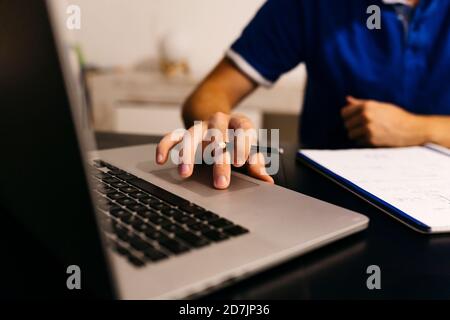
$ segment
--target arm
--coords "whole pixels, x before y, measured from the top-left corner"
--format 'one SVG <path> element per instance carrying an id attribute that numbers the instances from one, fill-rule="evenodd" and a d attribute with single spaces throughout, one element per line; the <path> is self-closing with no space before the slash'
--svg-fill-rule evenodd
<path id="1" fill-rule="evenodd" d="M 439 116 L 419 115 L 411 113 L 395 105 L 376 101 L 359 99 L 347 97 L 348 105 L 343 108 L 341 112 L 350 139 L 357 141 L 359 144 L 364 145 L 380 147 L 396 147 L 420 145 L 427 143 L 435 143 L 450 148 L 450 116 Z"/>
<path id="2" fill-rule="evenodd" d="M 434 143 L 450 148 L 450 116 L 417 116 L 417 120 L 419 124 L 423 129 L 423 134 L 425 142 L 430 142 Z"/>
<path id="3" fill-rule="evenodd" d="M 206 120 L 218 112 L 226 114 L 230 114 L 232 109 L 243 99 L 255 90 L 257 85 L 236 68 L 227 58 L 224 58 L 200 84 L 190 96 L 184 104 L 182 112 L 182 116 L 186 127 L 192 126 L 195 120 Z"/>

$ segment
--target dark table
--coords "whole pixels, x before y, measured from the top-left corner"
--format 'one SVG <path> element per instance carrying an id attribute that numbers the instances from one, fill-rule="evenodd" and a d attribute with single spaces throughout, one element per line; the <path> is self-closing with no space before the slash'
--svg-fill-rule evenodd
<path id="1" fill-rule="evenodd" d="M 213 299 L 410 299 L 450 299 L 450 235 L 424 235 L 412 230 L 304 165 L 295 161 L 296 146 L 283 146 L 285 150 L 282 160 L 282 169 L 276 179 L 277 183 L 285 187 L 361 213 L 371 218 L 369 228 L 362 232 L 295 259 L 212 294 L 207 297 Z M 149 136 L 121 135 L 106 133 L 97 133 L 99 149 L 157 142 L 160 138 Z M 366 268 L 371 265 L 378 265 L 381 270 L 381 290 L 368 290 L 366 283 L 368 276 Z"/>

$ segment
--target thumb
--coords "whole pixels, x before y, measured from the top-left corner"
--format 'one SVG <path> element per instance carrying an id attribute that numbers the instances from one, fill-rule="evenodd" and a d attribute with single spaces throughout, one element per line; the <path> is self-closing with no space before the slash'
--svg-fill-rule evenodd
<path id="1" fill-rule="evenodd" d="M 360 105 L 364 103 L 365 101 L 366 100 L 356 98 L 352 96 L 347 96 L 346 99 L 349 104 L 354 105 Z"/>
<path id="2" fill-rule="evenodd" d="M 269 183 L 274 184 L 274 180 L 267 172 L 265 167 L 265 163 L 264 156 L 260 153 L 255 153 L 251 155 L 250 155 L 248 163 L 248 171 L 249 175 L 255 178 Z"/>

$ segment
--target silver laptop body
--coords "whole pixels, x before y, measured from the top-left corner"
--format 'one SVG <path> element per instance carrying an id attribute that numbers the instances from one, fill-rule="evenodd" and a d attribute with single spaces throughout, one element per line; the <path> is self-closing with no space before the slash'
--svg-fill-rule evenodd
<path id="1" fill-rule="evenodd" d="M 179 179 L 176 167 L 172 165 L 159 166 L 154 163 L 156 145 L 145 145 L 133 147 L 105 150 L 94 154 L 93 158 L 100 159 L 211 211 L 249 230 L 246 234 L 208 245 L 137 269 L 127 259 L 106 247 L 119 294 L 122 298 L 150 299 L 183 298 L 203 294 L 310 251 L 364 229 L 368 226 L 368 218 L 359 214 L 275 185 L 271 185 L 238 173 L 233 173 L 231 185 L 228 190 L 216 190 L 211 187 L 211 179 L 206 170 L 200 170 L 199 174 L 187 180 Z"/>

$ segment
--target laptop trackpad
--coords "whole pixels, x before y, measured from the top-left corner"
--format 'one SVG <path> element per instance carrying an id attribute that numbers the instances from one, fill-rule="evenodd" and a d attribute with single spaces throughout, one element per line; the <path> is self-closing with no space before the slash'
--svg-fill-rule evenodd
<path id="1" fill-rule="evenodd" d="M 151 171 L 152 174 L 170 183 L 178 185 L 188 189 L 193 192 L 203 197 L 210 197 L 216 194 L 210 190 L 213 188 L 212 175 L 212 167 L 201 166 L 197 166 L 193 175 L 187 179 L 183 179 L 179 176 L 177 168 L 170 168 Z M 233 175 L 231 179 L 231 183 L 227 191 L 232 192 L 250 188 L 258 187 L 258 184 L 248 181 Z"/>

